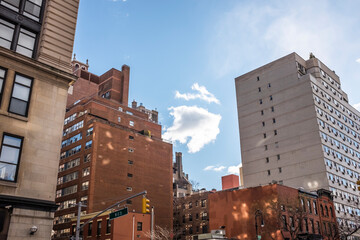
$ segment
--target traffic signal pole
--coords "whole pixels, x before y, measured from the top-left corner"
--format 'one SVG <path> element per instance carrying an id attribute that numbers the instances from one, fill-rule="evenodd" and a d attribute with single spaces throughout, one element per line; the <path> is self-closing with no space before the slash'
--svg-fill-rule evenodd
<path id="1" fill-rule="evenodd" d="M 85 206 L 80 204 L 82 203 L 80 201 L 78 204 L 78 214 L 77 218 L 76 235 L 76 240 L 79 240 L 80 233 L 81 229 L 95 218 L 101 214 L 114 207 L 125 201 L 129 200 L 133 198 L 137 197 L 141 195 L 145 195 L 147 192 L 148 191 L 145 191 L 138 193 L 122 200 L 108 207 L 96 215 L 92 218 L 87 221 L 82 225 L 80 227 L 80 222 L 81 206 Z"/>

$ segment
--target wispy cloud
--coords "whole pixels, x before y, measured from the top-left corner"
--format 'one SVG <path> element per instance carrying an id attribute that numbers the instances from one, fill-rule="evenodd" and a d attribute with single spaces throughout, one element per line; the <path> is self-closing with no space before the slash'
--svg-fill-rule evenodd
<path id="1" fill-rule="evenodd" d="M 216 167 L 214 166 L 208 166 L 204 168 L 204 171 L 214 171 L 219 172 L 225 169 L 227 167 L 223 166 Z"/>
<path id="2" fill-rule="evenodd" d="M 205 101 L 209 103 L 213 103 L 220 104 L 220 101 L 211 93 L 207 90 L 205 86 L 201 86 L 197 83 L 194 83 L 191 88 L 193 90 L 197 92 L 198 93 L 183 93 L 183 94 L 178 91 L 176 91 L 175 98 L 187 100 L 186 101 L 197 99 L 200 99 Z"/>
<path id="3" fill-rule="evenodd" d="M 358 63 L 360 63 L 360 58 L 359 58 L 355 61 Z"/>
<path id="4" fill-rule="evenodd" d="M 356 103 L 358 104 L 354 104 L 353 107 L 359 111 L 360 111 L 360 103 Z"/>
<path id="5" fill-rule="evenodd" d="M 239 169 L 242 165 L 242 163 L 240 163 L 240 164 L 236 166 L 232 166 L 228 167 L 228 173 L 230 174 L 234 174 L 239 175 Z"/>
<path id="6" fill-rule="evenodd" d="M 329 66 L 337 66 L 337 69 L 348 62 L 348 57 L 360 51 L 360 47 L 352 29 L 357 29 L 358 21 L 350 14 L 343 13 L 346 11 L 338 11 L 331 1 L 322 0 L 306 4 L 302 4 L 294 8 L 292 2 L 286 1 L 268 1 L 260 6 L 257 1 L 241 2 L 226 14 L 220 15 L 208 44 L 209 58 L 209 69 L 214 71 L 215 76 L 219 78 L 229 74 L 240 74 L 245 66 L 244 73 L 250 67 L 256 67 L 292 52 L 296 52 L 306 59 L 311 51 Z M 359 7 L 359 3 L 353 2 L 346 8 Z M 333 46 L 342 46 L 340 50 Z"/>
<path id="7" fill-rule="evenodd" d="M 179 106 L 177 107 L 169 107 L 170 115 L 174 118 L 172 126 L 171 126 L 165 130 L 167 131 L 163 134 L 163 138 L 168 140 L 177 141 L 183 144 L 187 144 L 189 154 L 190 153 L 194 153 L 199 151 L 207 144 L 216 140 L 217 135 L 220 133 L 219 124 L 222 117 L 218 114 L 214 114 L 203 108 L 195 106 Z"/>

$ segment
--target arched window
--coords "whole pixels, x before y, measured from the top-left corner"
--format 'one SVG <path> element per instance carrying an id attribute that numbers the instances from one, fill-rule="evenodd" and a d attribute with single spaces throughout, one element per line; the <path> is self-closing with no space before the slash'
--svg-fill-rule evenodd
<path id="1" fill-rule="evenodd" d="M 327 218 L 329 215 L 328 208 L 329 207 L 325 206 L 325 211 Z"/>
<path id="2" fill-rule="evenodd" d="M 320 205 L 321 213 L 323 217 L 324 215 L 324 209 L 322 205 Z"/>

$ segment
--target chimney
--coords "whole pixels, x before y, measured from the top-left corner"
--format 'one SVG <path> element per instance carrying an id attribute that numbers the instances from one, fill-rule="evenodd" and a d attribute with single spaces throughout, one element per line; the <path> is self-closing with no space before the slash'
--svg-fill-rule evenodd
<path id="1" fill-rule="evenodd" d="M 179 180 L 183 175 L 182 162 L 182 154 L 181 152 L 177 152 L 175 153 L 176 157 L 176 164 L 178 175 Z"/>
<path id="2" fill-rule="evenodd" d="M 137 103 L 134 99 L 132 102 L 132 108 L 135 109 L 137 108 Z"/>
<path id="3" fill-rule="evenodd" d="M 222 176 L 222 190 L 224 190 L 239 187 L 239 176 L 234 174 L 229 174 L 231 175 Z"/>

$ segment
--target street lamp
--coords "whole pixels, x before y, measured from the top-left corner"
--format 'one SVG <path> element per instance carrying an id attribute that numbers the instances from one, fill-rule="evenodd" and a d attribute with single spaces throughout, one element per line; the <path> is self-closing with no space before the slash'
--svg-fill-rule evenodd
<path id="1" fill-rule="evenodd" d="M 263 212 L 262 214 L 261 209 L 260 211 L 259 209 L 255 211 L 255 225 L 256 235 L 256 239 L 260 240 L 261 239 L 261 235 L 258 234 L 258 217 L 260 217 L 260 224 L 261 222 L 260 226 L 263 227 L 264 227 Z"/>

